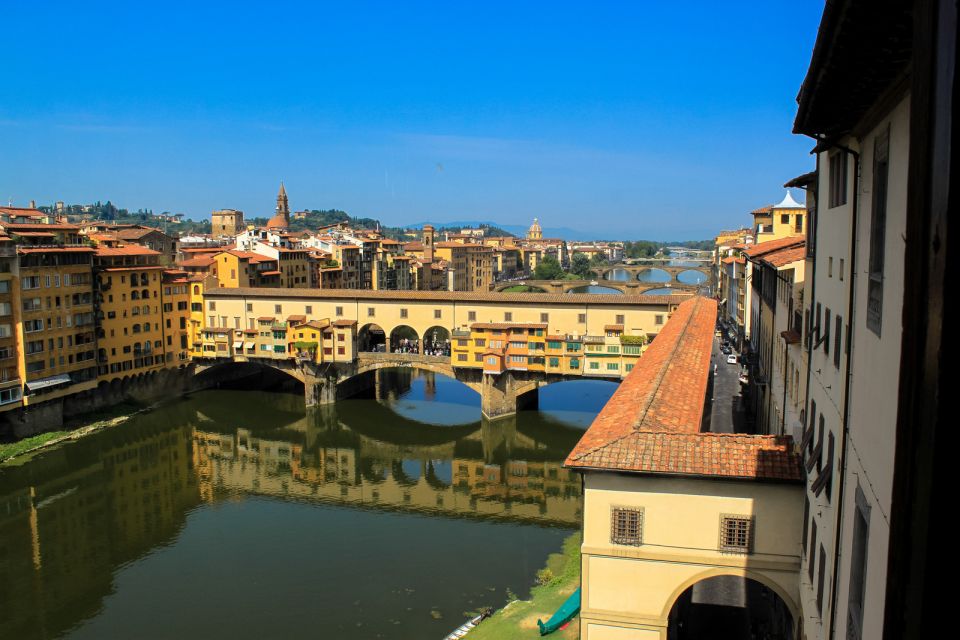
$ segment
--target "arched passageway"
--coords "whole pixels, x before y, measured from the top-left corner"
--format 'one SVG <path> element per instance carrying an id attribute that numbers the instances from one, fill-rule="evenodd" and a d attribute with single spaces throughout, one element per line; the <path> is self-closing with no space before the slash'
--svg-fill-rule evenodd
<path id="1" fill-rule="evenodd" d="M 430 328 L 425 332 L 422 345 L 424 355 L 443 356 L 450 357 L 450 333 L 448 329 L 440 326 L 435 326 Z"/>
<path id="2" fill-rule="evenodd" d="M 669 282 L 673 279 L 669 272 L 662 269 L 651 267 L 638 272 L 636 277 L 638 281 L 648 283 L 664 283 Z"/>
<path id="3" fill-rule="evenodd" d="M 420 353 L 420 342 L 418 333 L 412 328 L 406 325 L 399 325 L 392 330 L 390 334 L 389 347 L 390 352 L 395 353 Z"/>
<path id="4" fill-rule="evenodd" d="M 386 335 L 383 329 L 378 325 L 372 323 L 362 326 L 358 332 L 358 351 L 363 352 L 382 352 L 386 351 Z"/>
<path id="5" fill-rule="evenodd" d="M 777 592 L 755 580 L 736 575 L 721 575 L 700 580 L 682 592 L 673 605 L 668 618 L 668 640 L 689 640 L 709 637 L 718 640 L 739 640 L 753 638 L 768 638 L 772 640 L 791 640 L 793 636 L 793 617 L 787 605 Z"/>
<path id="6" fill-rule="evenodd" d="M 695 285 L 699 285 L 704 283 L 707 279 L 707 275 L 701 271 L 693 269 L 688 269 L 690 270 L 683 271 L 677 274 L 676 280 L 682 284 Z"/>

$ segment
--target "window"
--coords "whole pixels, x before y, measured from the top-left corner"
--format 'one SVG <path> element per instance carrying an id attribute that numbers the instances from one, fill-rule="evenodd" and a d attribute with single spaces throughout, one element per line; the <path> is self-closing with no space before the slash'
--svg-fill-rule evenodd
<path id="1" fill-rule="evenodd" d="M 835 319 L 834 340 L 834 363 L 836 368 L 839 369 L 840 365 L 842 342 L 842 336 L 843 330 L 842 319 L 840 315 L 837 315 Z"/>
<path id="2" fill-rule="evenodd" d="M 788 214 L 781 214 L 781 224 L 788 225 L 790 224 L 790 215 Z"/>
<path id="3" fill-rule="evenodd" d="M 642 544 L 644 510 L 640 508 L 613 507 L 611 511 L 611 542 L 615 544 L 638 546 Z"/>
<path id="4" fill-rule="evenodd" d="M 371 307 L 370 306 L 367 310 L 367 313 L 368 317 L 374 317 L 375 315 L 375 308 Z"/>
<path id="5" fill-rule="evenodd" d="M 282 314 L 282 305 L 278 304 L 276 304 L 275 307 L 275 313 L 278 314 Z"/>
<path id="6" fill-rule="evenodd" d="M 839 258 L 839 265 L 838 276 L 840 281 L 843 281 L 844 277 L 844 268 L 845 262 L 843 258 Z"/>
<path id="7" fill-rule="evenodd" d="M 513 320 L 512 312 L 504 312 L 504 321 L 509 322 Z"/>
<path id="8" fill-rule="evenodd" d="M 664 323 L 664 317 L 662 314 L 659 314 L 655 315 L 655 324 L 658 325 L 663 325 Z"/>
<path id="9" fill-rule="evenodd" d="M 434 312 L 434 317 L 435 319 L 439 319 L 443 316 L 442 315 L 441 309 L 435 309 Z"/>
<path id="10" fill-rule="evenodd" d="M 540 322 L 543 323 L 548 323 L 549 321 L 549 314 L 547 313 L 540 313 Z"/>
<path id="11" fill-rule="evenodd" d="M 832 208 L 846 204 L 847 194 L 847 154 L 841 151 L 829 155 L 829 207 Z"/>
<path id="12" fill-rule="evenodd" d="M 585 313 L 582 313 L 578 314 L 578 323 L 583 324 L 585 324 L 587 320 L 587 317 Z"/>
<path id="13" fill-rule="evenodd" d="M 625 315 L 621 314 L 617 314 L 619 315 L 616 315 L 616 320 L 615 324 L 619 324 L 621 325 L 625 323 Z"/>
<path id="14" fill-rule="evenodd" d="M 870 232 L 866 326 L 880 337 L 883 296 L 883 275 L 885 256 L 885 237 L 889 155 L 889 129 L 877 137 L 874 144 L 873 179 L 873 194 Z"/>
<path id="15" fill-rule="evenodd" d="M 810 538 L 811 542 L 810 547 L 811 550 L 808 556 L 808 575 L 809 581 L 812 587 L 815 572 L 815 563 L 817 543 L 817 527 L 816 520 L 811 519 L 811 534 Z"/>
<path id="16" fill-rule="evenodd" d="M 612 371 L 618 371 L 619 369 L 619 363 L 614 363 L 608 362 L 606 365 L 606 369 Z"/>
<path id="17" fill-rule="evenodd" d="M 247 303 L 246 306 L 246 310 L 248 313 L 253 311 L 253 304 L 251 303 Z"/>
<path id="18" fill-rule="evenodd" d="M 458 361 L 464 362 L 468 360 L 468 354 L 464 353 L 458 353 L 457 356 Z"/>
<path id="19" fill-rule="evenodd" d="M 848 593 L 848 612 L 847 637 L 851 639 L 858 639 L 862 637 L 863 608 L 865 592 L 867 567 L 866 563 L 869 538 L 870 507 L 859 485 L 856 490 L 852 552 L 851 559 L 850 582 Z"/>
<path id="20" fill-rule="evenodd" d="M 831 311 L 829 308 L 825 308 L 824 315 L 824 326 L 825 328 L 822 340 L 824 347 L 824 354 L 829 356 L 830 346 L 830 333 Z"/>
<path id="21" fill-rule="evenodd" d="M 826 551 L 822 544 L 820 546 L 819 561 L 819 565 L 818 569 L 819 573 L 817 583 L 817 591 L 816 602 L 818 611 L 822 617 L 823 611 L 823 598 L 826 563 Z"/>
<path id="22" fill-rule="evenodd" d="M 209 301 L 208 304 L 208 310 L 211 311 L 215 311 L 216 309 L 216 302 L 214 301 Z M 138 298 L 133 298 L 133 295 L 137 293 L 135 292 L 134 291 L 131 295 L 132 299 L 136 299 Z"/>
<path id="23" fill-rule="evenodd" d="M 476 312 L 474 311 L 469 311 L 468 314 L 468 321 L 472 322 L 476 321 Z"/>
<path id="24" fill-rule="evenodd" d="M 720 550 L 725 552 L 752 553 L 753 529 L 753 517 L 730 515 L 722 515 L 720 530 Z"/>
<path id="25" fill-rule="evenodd" d="M 408 310 L 405 308 L 401 308 L 400 311 L 400 318 L 404 319 L 408 318 Z"/>
<path id="26" fill-rule="evenodd" d="M 828 260 L 828 277 L 832 277 L 833 273 L 833 257 L 829 257 Z"/>

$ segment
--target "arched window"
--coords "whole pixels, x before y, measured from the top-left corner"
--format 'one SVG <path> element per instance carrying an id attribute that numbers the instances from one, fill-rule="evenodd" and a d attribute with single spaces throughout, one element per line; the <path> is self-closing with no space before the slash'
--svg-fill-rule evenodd
<path id="1" fill-rule="evenodd" d="M 149 315 L 150 313 L 150 306 L 148 305 L 144 305 L 142 309 L 142 314 L 145 315 Z"/>
<path id="2" fill-rule="evenodd" d="M 141 325 L 137 323 L 132 326 L 132 332 L 136 334 L 141 332 Z"/>
<path id="3" fill-rule="evenodd" d="M 193 289 L 193 294 L 195 295 L 199 295 L 200 293 L 200 289 L 199 285 L 195 285 Z"/>
<path id="4" fill-rule="evenodd" d="M 131 292 L 131 300 L 139 300 L 139 292 L 135 290 Z"/>

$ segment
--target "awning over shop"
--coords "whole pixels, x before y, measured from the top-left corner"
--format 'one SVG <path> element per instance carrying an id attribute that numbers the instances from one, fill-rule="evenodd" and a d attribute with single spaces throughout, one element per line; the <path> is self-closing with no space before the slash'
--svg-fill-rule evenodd
<path id="1" fill-rule="evenodd" d="M 242 350 L 244 345 L 243 341 L 238 341 L 233 343 L 233 349 L 236 350 Z"/>
<path id="2" fill-rule="evenodd" d="M 30 392 L 63 384 L 67 384 L 71 383 L 71 377 L 67 374 L 62 374 L 28 382 L 26 384 L 27 391 Z"/>

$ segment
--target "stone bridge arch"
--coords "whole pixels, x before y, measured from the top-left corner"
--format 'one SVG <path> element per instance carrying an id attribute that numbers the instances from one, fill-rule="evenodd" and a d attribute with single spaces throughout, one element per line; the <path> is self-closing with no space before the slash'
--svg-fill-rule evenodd
<path id="1" fill-rule="evenodd" d="M 611 281 L 602 279 L 594 280 L 566 280 L 552 281 L 530 280 L 497 283 L 494 287 L 494 291 L 501 292 L 514 286 L 521 285 L 535 287 L 546 293 L 563 294 L 573 294 L 575 289 L 590 286 L 597 286 L 615 290 L 625 295 L 642 295 L 650 290 L 669 287 L 678 291 L 695 291 L 699 285 L 691 285 L 680 282 L 650 283 L 638 282 L 635 276 L 629 281 Z M 690 270 L 685 268 L 681 271 Z"/>
<path id="2" fill-rule="evenodd" d="M 649 283 L 663 286 L 668 283 L 675 287 L 681 286 L 695 288 L 705 283 L 709 283 L 712 276 L 711 263 L 704 261 L 702 265 L 692 266 L 687 265 L 681 266 L 671 265 L 654 262 L 646 262 L 638 264 L 627 264 L 623 263 L 592 268 L 605 287 L 607 282 L 614 283 L 620 281 L 611 281 L 606 279 L 608 274 L 615 270 L 622 270 L 629 274 L 629 281 L 637 281 L 638 276 L 643 272 L 654 269 L 664 271 L 669 275 L 669 279 L 658 283 Z M 703 283 L 699 285 L 690 285 L 678 280 L 679 275 L 686 272 L 694 272 L 701 273 L 704 277 Z"/>

